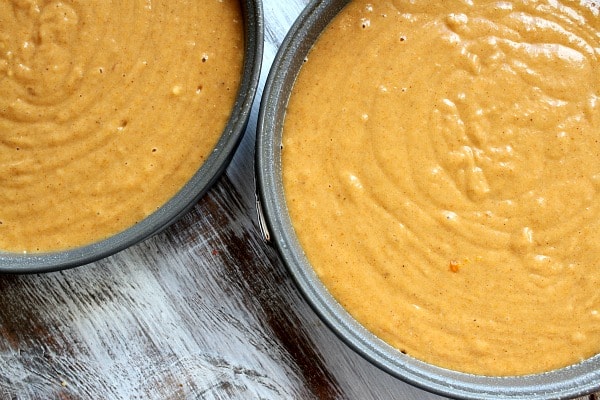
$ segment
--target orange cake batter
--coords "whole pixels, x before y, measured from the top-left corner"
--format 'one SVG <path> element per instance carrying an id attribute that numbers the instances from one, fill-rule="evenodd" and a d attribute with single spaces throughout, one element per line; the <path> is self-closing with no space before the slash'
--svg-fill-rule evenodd
<path id="1" fill-rule="evenodd" d="M 376 335 L 405 353 L 438 366 L 483 375 L 518 375 L 546 371 L 576 363 L 600 352 L 600 25 L 599 2 L 542 0 L 498 1 L 355 0 L 336 17 L 314 46 L 301 70 L 289 102 L 284 128 L 282 161 L 285 196 L 294 227 L 310 262 L 330 292 L 353 316 Z"/>
<path id="2" fill-rule="evenodd" d="M 175 1 L 76 1 L 11 0 L 0 2 L 0 250 L 15 252 L 33 252 L 65 249 L 93 242 L 130 227 L 158 209 L 188 181 L 211 153 L 228 120 L 239 86 L 244 51 L 243 22 L 240 4 L 233 0 Z"/>

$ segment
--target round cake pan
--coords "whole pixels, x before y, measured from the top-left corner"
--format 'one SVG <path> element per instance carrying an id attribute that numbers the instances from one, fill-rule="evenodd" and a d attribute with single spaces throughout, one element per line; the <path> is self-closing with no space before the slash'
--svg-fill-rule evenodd
<path id="1" fill-rule="evenodd" d="M 347 4 L 347 0 L 313 1 L 301 14 L 286 37 L 275 59 L 263 93 L 259 117 L 256 150 L 257 206 L 261 225 L 265 238 L 275 247 L 303 295 L 323 321 L 348 345 L 373 364 L 392 375 L 413 385 L 435 393 L 454 398 L 476 399 L 569 399 L 597 391 L 600 387 L 600 356 L 593 357 L 575 365 L 545 373 L 521 376 L 497 377 L 474 375 L 441 368 L 420 361 L 402 353 L 383 342 L 355 321 L 332 297 L 319 279 L 306 258 L 294 232 L 286 206 L 282 181 L 281 158 L 282 130 L 289 95 L 304 59 L 321 32 L 338 12 Z"/>
<path id="2" fill-rule="evenodd" d="M 241 0 L 244 19 L 245 51 L 242 78 L 234 106 L 227 124 L 216 146 L 206 161 L 177 194 L 158 210 L 127 230 L 101 241 L 83 247 L 48 253 L 29 253 L 25 254 L 0 252 L 0 273 L 34 273 L 55 271 L 83 265 L 111 255 L 137 243 L 165 229 L 193 207 L 222 174 L 228 165 L 245 131 L 259 82 L 264 42 L 264 31 L 263 8 L 261 0 Z"/>

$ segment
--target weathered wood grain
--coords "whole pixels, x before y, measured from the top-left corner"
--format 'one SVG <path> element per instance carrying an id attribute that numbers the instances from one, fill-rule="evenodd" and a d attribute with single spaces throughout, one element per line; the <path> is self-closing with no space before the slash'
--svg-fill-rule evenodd
<path id="1" fill-rule="evenodd" d="M 255 221 L 253 167 L 253 155 L 258 99 L 245 137 L 227 173 L 190 213 L 164 232 L 138 245 L 102 261 L 72 270 L 42 275 L 0 276 L 0 399 L 367 399 L 435 399 L 439 398 L 395 379 L 371 365 L 345 346 L 319 319 L 300 295 L 274 251 L 263 243 Z M 263 81 L 284 34 L 307 0 L 265 1 L 266 39 Z"/>

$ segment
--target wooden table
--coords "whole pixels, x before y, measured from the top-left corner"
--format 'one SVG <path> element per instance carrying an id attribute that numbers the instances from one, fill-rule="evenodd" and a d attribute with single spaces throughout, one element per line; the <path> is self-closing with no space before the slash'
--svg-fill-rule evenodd
<path id="1" fill-rule="evenodd" d="M 227 172 L 190 213 L 162 234 L 107 259 L 72 270 L 41 275 L 19 276 L 0 276 L 0 399 L 311 399 L 436 399 L 440 398 L 395 379 L 371 365 L 343 344 L 319 319 L 300 295 L 275 252 L 263 242 L 258 228 L 254 202 L 253 153 L 260 90 L 246 134 Z M 289 27 L 308 0 L 264 0 L 266 45 L 262 79 L 263 84 L 277 49 Z"/>

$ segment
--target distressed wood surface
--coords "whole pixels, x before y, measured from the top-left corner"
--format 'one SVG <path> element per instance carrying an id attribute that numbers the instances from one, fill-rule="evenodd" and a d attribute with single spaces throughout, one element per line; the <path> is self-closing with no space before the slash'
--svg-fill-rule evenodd
<path id="1" fill-rule="evenodd" d="M 274 251 L 264 244 L 257 227 L 254 207 L 253 152 L 259 92 L 246 134 L 226 174 L 192 211 L 163 233 L 105 260 L 72 270 L 41 275 L 19 276 L 0 276 L 0 399 L 378 399 L 437 399 L 441 398 L 396 380 L 359 357 L 332 334 L 303 300 Z M 263 82 L 276 51 L 288 28 L 307 0 L 265 0 L 266 39 Z"/>

